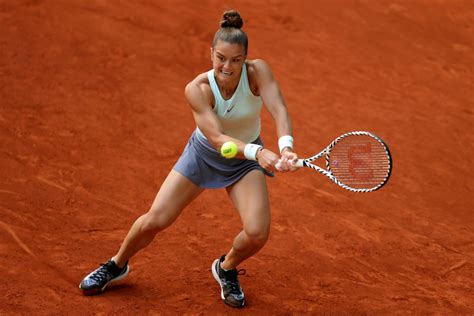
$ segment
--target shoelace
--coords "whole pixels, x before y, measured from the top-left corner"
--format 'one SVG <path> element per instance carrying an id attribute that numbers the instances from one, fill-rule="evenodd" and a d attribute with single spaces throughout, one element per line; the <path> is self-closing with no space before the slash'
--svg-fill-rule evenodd
<path id="1" fill-rule="evenodd" d="M 244 275 L 246 274 L 246 270 L 244 269 L 240 269 L 228 275 L 226 275 L 225 284 L 229 286 L 230 286 L 230 293 L 233 294 L 241 294 L 240 285 L 237 279 L 237 276 L 240 275 Z"/>
<path id="2" fill-rule="evenodd" d="M 110 270 L 110 264 L 108 263 L 100 263 L 101 267 L 90 276 L 90 280 L 91 279 L 95 281 L 100 282 L 105 279 L 107 279 L 107 276 L 112 274 Z"/>

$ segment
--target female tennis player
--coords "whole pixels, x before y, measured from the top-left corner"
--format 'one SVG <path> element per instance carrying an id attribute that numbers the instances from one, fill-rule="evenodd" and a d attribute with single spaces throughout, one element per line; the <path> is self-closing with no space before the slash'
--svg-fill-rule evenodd
<path id="1" fill-rule="evenodd" d="M 238 265 L 259 251 L 268 240 L 270 224 L 270 212 L 265 175 L 272 176 L 274 171 L 286 172 L 296 170 L 294 164 L 298 158 L 293 149 L 292 127 L 283 97 L 267 63 L 261 59 L 247 60 L 248 37 L 241 29 L 243 22 L 238 11 L 226 11 L 223 16 L 220 27 L 213 40 L 211 50 L 212 70 L 199 75 L 186 86 L 185 93 L 197 126 L 190 138 L 181 156 L 162 185 L 149 211 L 137 219 L 130 229 L 117 254 L 83 279 L 79 286 L 85 295 L 101 293 L 109 283 L 125 278 L 129 271 L 128 260 L 152 241 L 157 233 L 165 229 L 175 221 L 183 209 L 206 188 L 225 188 L 241 218 L 243 229 L 235 238 L 229 251 L 213 262 L 211 272 L 221 288 L 221 299 L 231 307 L 244 307 L 245 297 L 238 280 Z M 259 135 L 261 130 L 260 117 L 262 103 L 266 105 L 276 124 L 280 154 L 275 153 L 264 147 Z M 221 147 L 227 141 L 235 142 L 238 150 L 236 158 L 227 159 L 218 154 Z M 275 164 L 281 159 L 281 166 L 276 171 Z"/>

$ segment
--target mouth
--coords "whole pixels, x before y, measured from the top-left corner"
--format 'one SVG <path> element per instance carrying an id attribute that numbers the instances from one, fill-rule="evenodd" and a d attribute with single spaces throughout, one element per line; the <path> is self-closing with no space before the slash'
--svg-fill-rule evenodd
<path id="1" fill-rule="evenodd" d="M 234 73 L 231 72 L 221 71 L 221 73 L 225 76 L 229 77 Z"/>

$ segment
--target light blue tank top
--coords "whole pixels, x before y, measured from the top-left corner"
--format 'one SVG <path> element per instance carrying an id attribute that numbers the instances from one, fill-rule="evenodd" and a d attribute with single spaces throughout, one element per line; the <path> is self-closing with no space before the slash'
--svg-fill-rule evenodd
<path id="1" fill-rule="evenodd" d="M 259 137 L 261 129 L 260 115 L 262 104 L 262 100 L 260 96 L 255 96 L 250 90 L 247 73 L 246 64 L 244 63 L 239 83 L 237 88 L 232 97 L 228 100 L 224 100 L 221 94 L 215 79 L 213 69 L 207 72 L 209 82 L 215 100 L 215 104 L 213 110 L 216 114 L 222 125 L 224 130 L 224 134 L 235 138 L 247 143 L 254 141 Z M 199 136 L 205 137 L 198 127 L 197 132 Z"/>

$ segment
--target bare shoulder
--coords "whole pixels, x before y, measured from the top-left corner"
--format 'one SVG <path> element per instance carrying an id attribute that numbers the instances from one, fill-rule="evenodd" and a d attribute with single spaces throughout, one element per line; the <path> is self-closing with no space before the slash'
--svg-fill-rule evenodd
<path id="1" fill-rule="evenodd" d="M 248 60 L 246 61 L 247 69 L 249 76 L 251 75 L 256 76 L 261 75 L 267 73 L 271 73 L 271 71 L 270 67 L 268 63 L 262 59 L 256 59 L 252 60 Z"/>
<path id="2" fill-rule="evenodd" d="M 189 103 L 193 106 L 197 102 L 201 103 L 204 102 L 208 103 L 213 108 L 213 96 L 207 76 L 207 73 L 202 73 L 197 76 L 190 82 L 186 85 L 185 90 L 185 96 Z"/>
<path id="3" fill-rule="evenodd" d="M 186 95 L 189 93 L 206 93 L 207 90 L 211 91 L 210 88 L 209 82 L 207 77 L 207 73 L 201 73 L 186 85 L 185 90 Z"/>
<path id="4" fill-rule="evenodd" d="M 248 60 L 246 61 L 248 77 L 249 81 L 250 88 L 254 95 L 260 95 L 259 90 L 260 85 L 264 82 L 273 77 L 271 69 L 267 62 L 262 59 L 255 59 L 253 60 Z"/>

